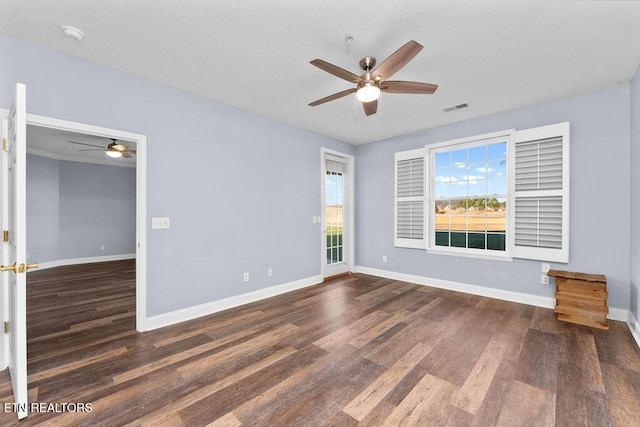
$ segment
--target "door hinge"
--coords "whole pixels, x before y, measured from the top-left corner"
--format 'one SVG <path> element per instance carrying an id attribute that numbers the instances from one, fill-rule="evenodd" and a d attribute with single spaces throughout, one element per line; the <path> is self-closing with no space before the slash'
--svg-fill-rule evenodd
<path id="1" fill-rule="evenodd" d="M 9 333 L 9 322 L 5 321 L 4 324 L 4 333 Z"/>
<path id="2" fill-rule="evenodd" d="M 6 138 L 3 138 L 3 149 L 6 153 L 7 150 L 7 147 L 8 143 Z"/>
<path id="3" fill-rule="evenodd" d="M 8 242 L 9 240 L 9 231 L 7 230 L 3 230 L 3 242 Z"/>

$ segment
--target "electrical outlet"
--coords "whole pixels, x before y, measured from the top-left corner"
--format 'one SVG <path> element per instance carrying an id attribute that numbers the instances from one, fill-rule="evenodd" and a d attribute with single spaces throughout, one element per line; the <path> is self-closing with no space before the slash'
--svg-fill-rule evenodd
<path id="1" fill-rule="evenodd" d="M 273 275 L 273 271 L 271 267 L 269 269 L 268 267 L 267 273 L 268 277 L 272 277 Z"/>
<path id="2" fill-rule="evenodd" d="M 541 277 L 541 283 L 547 285 L 549 285 L 550 284 L 549 280 L 549 276 L 545 275 L 547 274 L 542 274 Z"/>
<path id="3" fill-rule="evenodd" d="M 382 262 L 385 263 L 387 262 L 387 255 L 382 255 Z"/>
<path id="4" fill-rule="evenodd" d="M 103 251 L 107 248 L 106 247 L 103 243 L 103 245 L 100 245 L 100 250 Z"/>
<path id="5" fill-rule="evenodd" d="M 243 280 L 244 282 L 248 282 L 249 280 L 249 272 L 245 272 L 243 275 Z"/>
<path id="6" fill-rule="evenodd" d="M 542 273 L 543 273 L 547 274 L 550 269 L 550 264 L 548 263 L 542 263 L 541 268 Z"/>

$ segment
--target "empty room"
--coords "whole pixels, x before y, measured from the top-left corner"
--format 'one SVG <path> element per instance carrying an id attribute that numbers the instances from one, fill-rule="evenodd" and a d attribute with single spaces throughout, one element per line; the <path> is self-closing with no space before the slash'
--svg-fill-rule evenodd
<path id="1" fill-rule="evenodd" d="M 640 153 L 640 2 L 631 1 L 503 1 L 310 2 L 100 1 L 21 2 L 0 0 L 0 110 L 3 116 L 1 277 L 0 308 L 5 328 L 0 344 L 0 425 L 345 426 L 640 425 Z"/>

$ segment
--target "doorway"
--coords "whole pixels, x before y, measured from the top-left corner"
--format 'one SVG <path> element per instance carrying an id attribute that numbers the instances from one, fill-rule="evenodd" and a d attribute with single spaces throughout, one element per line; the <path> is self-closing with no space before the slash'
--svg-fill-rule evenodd
<path id="1" fill-rule="evenodd" d="M 354 156 L 323 148 L 321 152 L 321 163 L 322 181 L 321 192 L 322 196 L 321 227 L 322 231 L 321 244 L 321 269 L 323 278 L 335 277 L 353 271 L 354 261 L 354 214 L 353 210 L 354 182 L 353 174 L 354 164 Z"/>
<path id="2" fill-rule="evenodd" d="M 135 230 L 136 238 L 135 242 L 136 276 L 136 330 L 141 332 L 146 330 L 146 136 L 138 134 L 112 129 L 31 114 L 27 114 L 27 126 L 48 129 L 52 131 L 60 131 L 86 135 L 92 138 L 100 138 L 108 141 L 114 139 L 121 143 L 135 147 L 135 172 L 136 182 L 135 187 L 136 199 Z"/>

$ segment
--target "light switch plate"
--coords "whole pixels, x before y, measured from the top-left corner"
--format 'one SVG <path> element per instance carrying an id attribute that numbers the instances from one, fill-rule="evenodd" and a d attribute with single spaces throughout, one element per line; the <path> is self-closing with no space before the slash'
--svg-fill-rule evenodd
<path id="1" fill-rule="evenodd" d="M 170 219 L 167 217 L 153 217 L 152 220 L 152 229 L 166 229 L 170 228 Z"/>

